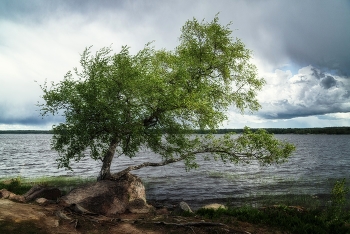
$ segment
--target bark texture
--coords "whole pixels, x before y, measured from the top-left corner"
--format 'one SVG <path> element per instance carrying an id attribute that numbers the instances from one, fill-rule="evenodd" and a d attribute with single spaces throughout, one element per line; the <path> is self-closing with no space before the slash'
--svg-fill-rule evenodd
<path id="1" fill-rule="evenodd" d="M 118 144 L 119 143 L 115 140 L 113 140 L 110 144 L 109 148 L 105 155 L 103 159 L 103 163 L 101 169 L 98 179 L 98 181 L 107 179 L 111 177 L 110 169 L 113 158 Z"/>

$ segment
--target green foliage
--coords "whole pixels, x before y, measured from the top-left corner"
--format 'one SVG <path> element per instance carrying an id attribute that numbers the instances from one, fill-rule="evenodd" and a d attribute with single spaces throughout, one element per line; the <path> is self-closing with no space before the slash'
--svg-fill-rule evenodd
<path id="1" fill-rule="evenodd" d="M 1 181 L 0 184 L 0 189 L 5 189 L 16 194 L 23 194 L 28 191 L 31 187 L 31 186 L 27 184 L 23 184 L 22 180 L 23 180 L 22 178 L 18 177 L 17 178 L 13 178 L 9 180 L 5 181 Z"/>
<path id="2" fill-rule="evenodd" d="M 188 169 L 196 167 L 195 159 L 197 154 L 211 153 L 225 161 L 238 162 L 242 158 L 247 160 L 256 159 L 265 164 L 283 160 L 289 156 L 293 149 L 291 145 L 279 142 L 271 137 L 264 131 L 252 134 L 248 128 L 236 143 L 229 134 L 218 140 L 210 136 L 204 137 L 194 137 L 188 133 L 194 129 L 214 131 L 227 117 L 225 113 L 232 104 L 241 112 L 258 110 L 260 106 L 256 98 L 257 93 L 266 82 L 258 77 L 256 67 L 250 63 L 251 53 L 240 40 L 231 37 L 230 25 L 221 26 L 217 16 L 210 22 L 199 22 L 195 19 L 186 22 L 183 27 L 178 46 L 173 51 L 155 50 L 149 43 L 135 55 L 130 54 L 128 46 L 123 47 L 119 53 L 113 54 L 110 48 L 102 48 L 93 55 L 90 47 L 83 52 L 80 63 L 82 69 L 75 68 L 74 72 L 68 71 L 62 82 L 42 85 L 44 104 L 40 105 L 43 116 L 50 114 L 62 114 L 65 118 L 66 122 L 53 127 L 52 147 L 59 153 L 59 167 L 70 168 L 70 160 L 80 161 L 87 149 L 93 159 L 103 161 L 100 178 L 104 178 L 110 176 L 110 167 L 114 154 L 132 157 L 143 147 L 148 147 L 163 158 L 166 163 L 183 160 Z M 208 143 L 208 148 L 203 142 Z"/>
<path id="3" fill-rule="evenodd" d="M 328 219 L 332 222 L 346 218 L 344 217 L 349 215 L 348 211 L 347 213 L 345 207 L 347 204 L 347 195 L 349 191 L 349 187 L 346 187 L 346 183 L 345 179 L 343 179 L 335 182 L 331 192 L 331 202 L 328 208 L 328 213 L 327 211 Z"/>

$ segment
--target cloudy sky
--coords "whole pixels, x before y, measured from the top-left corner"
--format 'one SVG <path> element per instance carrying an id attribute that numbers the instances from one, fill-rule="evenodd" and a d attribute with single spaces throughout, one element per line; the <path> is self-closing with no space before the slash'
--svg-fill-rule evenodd
<path id="1" fill-rule="evenodd" d="M 263 109 L 252 114 L 241 115 L 233 109 L 228 113 L 229 121 L 223 123 L 222 128 L 241 128 L 245 126 L 268 128 L 350 126 L 350 1 L 346 0 L 331 1 L 327 0 L 217 0 L 213 1 L 209 0 L 123 0 L 0 0 L 0 130 L 13 129 L 49 129 L 61 118 L 55 117 L 42 119 L 36 105 L 42 94 L 39 85 L 44 83 L 45 79 L 50 82 L 62 80 L 66 72 L 79 65 L 80 55 L 85 47 L 92 45 L 94 50 L 111 45 L 116 53 L 123 45 L 129 45 L 134 54 L 148 42 L 153 41 L 156 48 L 172 49 L 177 46 L 181 26 L 189 19 L 195 18 L 211 21 L 218 11 L 221 24 L 232 23 L 233 36 L 241 39 L 254 54 L 252 62 L 259 68 L 259 76 L 266 78 L 267 84 L 258 96 Z"/>

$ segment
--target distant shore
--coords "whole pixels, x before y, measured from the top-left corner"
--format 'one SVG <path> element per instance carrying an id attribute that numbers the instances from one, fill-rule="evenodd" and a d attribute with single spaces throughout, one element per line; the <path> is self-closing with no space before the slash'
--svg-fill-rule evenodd
<path id="1" fill-rule="evenodd" d="M 324 128 L 266 128 L 264 129 L 270 133 L 277 134 L 330 134 L 328 135 L 335 134 L 350 134 L 350 127 L 326 127 Z M 53 134 L 53 130 L 0 130 L 0 134 Z M 214 131 L 204 130 L 193 130 L 189 133 L 200 134 L 206 134 L 210 133 L 219 134 L 223 134 L 232 132 L 239 133 L 243 132 L 243 129 L 218 129 L 213 132 Z M 256 129 L 252 128 L 253 131 L 258 129 Z"/>

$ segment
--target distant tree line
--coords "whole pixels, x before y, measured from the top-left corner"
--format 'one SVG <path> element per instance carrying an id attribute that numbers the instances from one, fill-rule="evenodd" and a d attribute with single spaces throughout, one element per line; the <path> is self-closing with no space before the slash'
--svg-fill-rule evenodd
<path id="1" fill-rule="evenodd" d="M 325 128 L 268 128 L 264 129 L 269 133 L 278 134 L 350 134 L 350 127 L 327 127 Z M 224 134 L 232 132 L 238 133 L 242 133 L 244 129 L 218 129 L 213 133 L 220 134 Z M 201 134 L 206 134 L 210 132 L 206 130 L 205 130 L 194 130 L 194 133 Z M 259 130 L 257 129 L 250 129 L 253 131 Z"/>
<path id="2" fill-rule="evenodd" d="M 327 127 L 325 128 L 268 128 L 264 129 L 269 133 L 278 134 L 350 134 L 350 127 Z M 51 134 L 54 133 L 50 130 L 0 130 L 0 134 Z M 191 133 L 200 134 L 206 134 L 211 133 L 220 134 L 224 134 L 232 132 L 238 133 L 242 133 L 244 129 L 218 129 L 214 131 L 204 130 L 195 130 L 191 131 Z M 257 129 L 250 129 L 253 131 L 259 130 Z"/>

